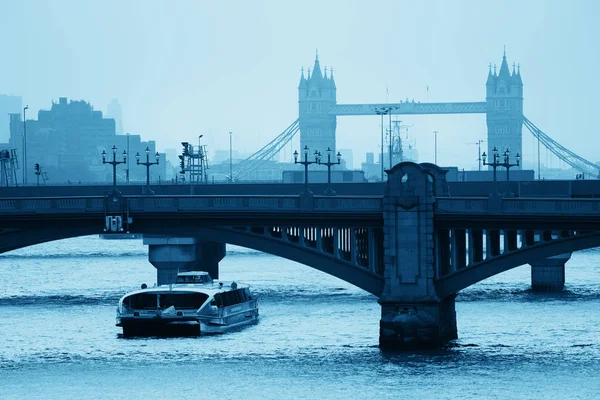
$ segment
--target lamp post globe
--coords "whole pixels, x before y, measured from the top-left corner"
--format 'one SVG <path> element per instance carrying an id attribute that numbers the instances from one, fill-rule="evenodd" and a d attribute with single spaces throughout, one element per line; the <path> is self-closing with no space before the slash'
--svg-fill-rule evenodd
<path id="1" fill-rule="evenodd" d="M 112 165 L 113 169 L 113 187 L 116 187 L 116 166 L 120 164 L 125 164 L 127 161 L 127 152 L 124 150 L 122 154 L 123 156 L 123 161 L 117 161 L 116 158 L 117 149 L 115 145 L 114 144 L 111 150 L 112 150 L 113 157 L 112 161 L 106 161 L 107 152 L 104 149 L 101 154 L 102 158 L 103 164 L 108 164 Z"/>
<path id="2" fill-rule="evenodd" d="M 327 166 L 328 170 L 328 187 L 324 194 L 330 196 L 332 196 L 336 194 L 334 190 L 331 187 L 331 167 L 335 165 L 339 165 L 341 162 L 341 154 L 338 150 L 337 156 L 336 154 L 337 161 L 332 162 L 331 160 L 331 156 L 333 152 L 330 147 L 327 150 L 327 162 L 321 162 L 320 157 L 319 158 L 319 164 Z"/>
<path id="3" fill-rule="evenodd" d="M 146 156 L 146 161 L 144 162 L 140 162 L 140 158 L 139 151 L 136 155 L 137 165 L 142 165 L 146 167 L 146 190 L 149 191 L 150 179 L 149 173 L 150 171 L 150 166 L 159 164 L 159 159 L 160 157 L 158 152 L 156 152 L 155 156 L 156 160 L 155 162 L 151 162 L 149 158 L 150 152 L 151 152 L 148 146 L 145 150 Z"/>
<path id="4" fill-rule="evenodd" d="M 298 152 L 294 150 L 293 156 L 294 154 L 294 163 L 303 165 L 305 170 L 304 178 L 305 188 L 305 194 L 309 194 L 310 192 L 308 188 L 308 165 L 315 164 L 319 163 L 320 154 L 316 149 L 314 153 L 315 161 L 309 161 L 308 158 L 309 149 L 307 145 L 305 145 L 303 150 L 304 154 L 304 161 L 298 161 Z"/>

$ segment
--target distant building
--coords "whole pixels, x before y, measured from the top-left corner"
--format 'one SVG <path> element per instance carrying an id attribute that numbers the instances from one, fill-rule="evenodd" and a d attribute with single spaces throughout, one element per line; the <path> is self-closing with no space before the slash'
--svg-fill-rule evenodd
<path id="1" fill-rule="evenodd" d="M 124 132 L 122 118 L 122 108 L 117 99 L 112 99 L 107 108 L 107 117 L 115 120 L 115 130 L 117 134 L 123 134 Z"/>
<path id="2" fill-rule="evenodd" d="M 225 161 L 229 162 L 229 158 L 230 154 L 229 150 L 215 150 L 212 158 L 212 162 L 215 163 L 225 162 Z M 242 154 L 238 151 L 233 149 L 232 154 L 232 159 L 235 160 L 244 159 L 248 157 L 244 154 Z"/>
<path id="3" fill-rule="evenodd" d="M 379 158 L 379 162 L 375 164 L 375 154 L 369 151 L 366 155 L 366 161 L 361 164 L 361 170 L 364 171 L 365 179 L 371 182 L 381 181 L 381 154 L 378 153 Z"/>
<path id="4" fill-rule="evenodd" d="M 340 149 L 337 151 L 339 151 L 342 157 L 342 162 L 345 162 L 345 165 L 346 169 L 352 169 L 355 167 L 353 166 L 354 162 L 353 151 L 350 149 Z M 332 161 L 336 161 L 334 159 L 337 153 L 332 153 Z M 326 157 L 326 153 L 321 152 L 325 157 Z"/>
<path id="5" fill-rule="evenodd" d="M 20 114 L 22 111 L 22 100 L 20 96 L 13 96 L 2 94 L 0 94 L 0 143 L 8 143 L 10 136 L 10 119 L 9 114 Z"/>
<path id="6" fill-rule="evenodd" d="M 178 156 L 180 152 L 176 149 L 172 148 L 168 148 L 164 150 L 164 151 L 166 155 L 166 159 L 173 165 L 178 165 L 179 161 Z"/>
<path id="7" fill-rule="evenodd" d="M 112 150 L 113 144 L 117 149 L 117 160 L 123 160 L 123 151 L 129 148 L 127 164 L 117 166 L 117 179 L 122 182 L 129 181 L 145 181 L 145 167 L 136 165 L 135 153 L 140 153 L 140 161 L 145 161 L 145 148 L 150 150 L 150 161 L 155 161 L 156 147 L 154 141 L 142 142 L 140 135 L 116 135 L 114 119 L 104 118 L 101 111 L 95 111 L 89 103 L 84 101 L 68 101 L 63 96 L 58 103 L 53 102 L 50 110 L 39 110 L 37 120 L 28 119 L 25 124 L 27 132 L 27 177 L 29 184 L 35 180 L 33 165 L 38 162 L 47 174 L 51 182 L 64 182 L 79 183 L 112 181 L 112 166 L 102 163 L 101 152 L 106 151 L 108 160 L 112 160 L 113 155 Z M 10 139 L 9 146 L 17 149 L 21 168 L 23 161 L 23 147 L 22 143 L 23 125 L 20 114 L 10 114 Z M 159 176 L 164 164 L 150 168 L 152 176 Z"/>

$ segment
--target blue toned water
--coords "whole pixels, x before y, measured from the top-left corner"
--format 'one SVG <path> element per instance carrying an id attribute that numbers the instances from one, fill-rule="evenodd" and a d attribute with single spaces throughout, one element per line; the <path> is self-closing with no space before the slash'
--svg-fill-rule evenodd
<path id="1" fill-rule="evenodd" d="M 457 296 L 458 342 L 441 351 L 385 355 L 377 347 L 380 310 L 375 298 L 344 282 L 285 259 L 230 246 L 221 266 L 221 278 L 247 282 L 260 297 L 261 322 L 234 333 L 196 338 L 123 339 L 118 336 L 120 329 L 114 326 L 116 303 L 121 295 L 155 279 L 155 269 L 148 263 L 146 249 L 139 240 L 107 241 L 91 236 L 30 247 L 0 256 L 0 399 L 161 398 L 250 399 L 313 398 L 342 399 L 401 398 L 472 399 L 599 398 L 600 389 L 600 250 L 576 253 L 567 265 L 567 292 L 550 295 L 529 293 L 529 267 L 518 268 L 474 286 Z"/>

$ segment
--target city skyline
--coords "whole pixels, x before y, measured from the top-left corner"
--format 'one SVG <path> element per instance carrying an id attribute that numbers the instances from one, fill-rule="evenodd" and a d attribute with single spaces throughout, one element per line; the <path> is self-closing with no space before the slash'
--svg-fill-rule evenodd
<path id="1" fill-rule="evenodd" d="M 175 6 L 156 3 L 108 2 L 103 7 L 67 1 L 55 4 L 27 2 L 3 3 L 3 15 L 10 15 L 0 29 L 24 39 L 25 47 L 9 43 L 8 53 L 21 55 L 19 62 L 0 66 L 5 92 L 19 94 L 34 116 L 49 100 L 64 97 L 87 100 L 102 111 L 116 97 L 123 108 L 124 132 L 139 132 L 147 140 L 155 140 L 160 149 L 177 147 L 180 142 L 202 134 L 210 150 L 228 149 L 228 131 L 234 131 L 234 148 L 242 153 L 253 153 L 280 133 L 298 116 L 296 90 L 300 69 L 310 67 L 318 47 L 322 66 L 334 67 L 339 103 L 396 102 L 400 100 L 431 101 L 484 101 L 488 63 L 500 65 L 505 44 L 509 64 L 520 63 L 524 86 L 524 113 L 555 140 L 595 163 L 593 120 L 584 112 L 592 107 L 598 83 L 589 79 L 600 63 L 598 56 L 590 51 L 593 13 L 581 10 L 599 7 L 593 2 L 580 2 L 568 7 L 558 2 L 530 2 L 519 5 L 520 13 L 511 12 L 517 2 L 507 2 L 491 8 L 466 0 L 454 8 L 440 1 L 417 6 L 406 2 L 385 2 L 386 16 L 357 1 L 350 7 L 340 7 L 340 3 L 325 3 L 316 14 L 313 7 L 265 2 L 252 4 L 234 3 L 239 13 L 229 15 L 224 7 L 207 3 L 180 2 Z M 433 131 L 438 130 L 438 163 L 473 169 L 477 164 L 476 140 L 487 138 L 484 116 L 407 116 L 401 119 L 411 127 L 421 161 L 433 161 Z M 364 161 L 366 152 L 379 153 L 379 120 L 375 117 L 338 118 L 337 146 L 352 149 L 357 162 Z M 144 18 L 128 31 L 118 23 L 109 33 L 101 22 L 109 18 L 123 22 L 139 11 Z M 525 165 L 536 157 L 532 135 L 523 133 L 523 156 Z M 96 46 L 82 46 L 81 30 Z M 308 20 L 314 21 L 296 34 L 287 34 Z M 239 26 L 247 35 L 227 33 L 231 26 Z M 403 19 L 400 30 L 392 23 L 405 14 L 415 18 Z M 295 16 L 289 28 L 283 23 L 290 14 Z M 43 58 L 59 61 L 43 65 L 36 61 Z M 560 165 L 551 155 L 548 165 Z M 33 24 L 43 37 L 31 33 Z M 365 22 L 350 30 L 357 19 Z"/>

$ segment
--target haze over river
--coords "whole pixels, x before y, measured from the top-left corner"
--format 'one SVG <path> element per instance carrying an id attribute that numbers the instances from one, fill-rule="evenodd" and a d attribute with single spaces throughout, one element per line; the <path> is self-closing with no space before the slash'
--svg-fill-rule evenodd
<path id="1" fill-rule="evenodd" d="M 529 292 L 530 267 L 519 267 L 462 291 L 456 299 L 459 339 L 443 350 L 413 353 L 382 353 L 377 346 L 380 309 L 376 297 L 335 278 L 289 260 L 229 245 L 227 256 L 221 263 L 221 279 L 247 282 L 260 301 L 260 323 L 223 335 L 194 338 L 120 338 L 121 329 L 114 325 L 117 300 L 125 293 L 156 281 L 156 271 L 147 259 L 147 248 L 138 240 L 105 240 L 95 237 L 84 237 L 39 245 L 0 255 L 0 399 L 160 398 L 249 399 L 314 398 L 339 399 L 410 398 L 463 399 L 496 398 L 526 399 L 541 398 L 600 398 L 600 249 L 576 252 L 566 266 L 566 291 L 559 294 L 538 294 Z"/>

